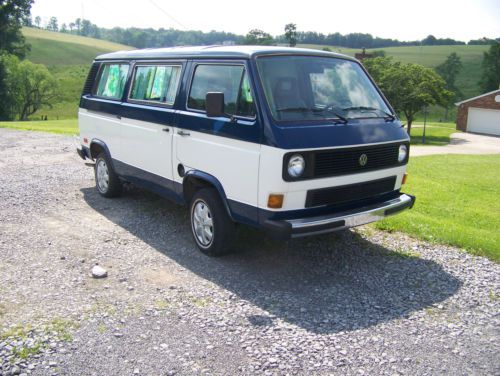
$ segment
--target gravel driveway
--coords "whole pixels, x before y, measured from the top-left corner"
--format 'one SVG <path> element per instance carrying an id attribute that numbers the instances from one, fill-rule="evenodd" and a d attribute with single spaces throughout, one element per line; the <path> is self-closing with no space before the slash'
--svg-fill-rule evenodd
<path id="1" fill-rule="evenodd" d="M 95 194 L 93 172 L 76 155 L 69 137 L 0 129 L 0 327 L 0 375 L 21 374 L 46 375 L 300 374 L 405 375 L 447 374 L 451 375 L 500 374 L 500 266 L 457 249 L 413 240 L 403 235 L 378 232 L 368 227 L 336 234 L 281 243 L 271 241 L 257 231 L 241 227 L 237 254 L 222 258 L 207 258 L 198 252 L 190 235 L 186 209 L 131 186 L 120 199 L 106 200 Z M 90 272 L 95 263 L 108 270 L 108 278 L 93 279 Z"/>

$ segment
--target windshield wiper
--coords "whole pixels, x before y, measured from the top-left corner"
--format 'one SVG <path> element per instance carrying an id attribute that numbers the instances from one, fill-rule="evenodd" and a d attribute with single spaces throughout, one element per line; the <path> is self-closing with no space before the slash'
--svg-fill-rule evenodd
<path id="1" fill-rule="evenodd" d="M 387 120 L 393 121 L 397 118 L 392 114 L 387 112 L 379 108 L 370 107 L 362 106 L 356 106 L 352 107 L 349 107 L 341 109 L 344 111 L 358 110 L 361 111 L 378 111 L 384 114 L 385 116 L 384 118 Z"/>
<path id="2" fill-rule="evenodd" d="M 287 107 L 283 108 L 279 108 L 275 110 L 278 112 L 312 112 L 316 114 L 328 111 L 335 115 L 338 119 L 330 119 L 335 121 L 335 124 L 340 123 L 346 124 L 348 121 L 347 119 L 330 108 L 326 108 L 322 109 L 306 107 Z"/>
<path id="3" fill-rule="evenodd" d="M 287 107 L 283 108 L 279 108 L 275 110 L 278 112 L 311 112 L 315 110 L 314 108 L 302 107 Z"/>
<path id="4" fill-rule="evenodd" d="M 345 117 L 341 115 L 331 107 L 329 106 L 327 106 L 321 109 L 316 108 L 312 110 L 316 113 L 318 113 L 329 112 L 336 116 L 341 123 L 346 124 L 348 123 L 348 119 Z M 335 122 L 338 123 L 339 121 Z"/>

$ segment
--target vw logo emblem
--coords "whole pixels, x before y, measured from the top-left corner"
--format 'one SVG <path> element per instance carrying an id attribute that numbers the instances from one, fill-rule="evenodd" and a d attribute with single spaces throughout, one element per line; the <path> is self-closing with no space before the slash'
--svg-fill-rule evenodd
<path id="1" fill-rule="evenodd" d="M 366 154 L 362 154 L 359 158 L 359 165 L 361 166 L 365 166 L 367 164 L 368 158 Z"/>

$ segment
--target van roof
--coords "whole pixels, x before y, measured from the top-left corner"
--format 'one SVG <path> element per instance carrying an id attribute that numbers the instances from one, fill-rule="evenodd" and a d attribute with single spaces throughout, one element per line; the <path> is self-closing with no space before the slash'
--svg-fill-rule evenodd
<path id="1" fill-rule="evenodd" d="M 151 49 L 143 49 L 128 51 L 120 51 L 104 54 L 97 57 L 96 60 L 142 59 L 175 58 L 250 58 L 262 55 L 278 55 L 282 54 L 336 57 L 352 60 L 356 59 L 345 55 L 319 50 L 300 48 L 296 48 L 273 46 L 224 46 L 216 45 L 214 46 L 200 46 L 174 47 Z"/>

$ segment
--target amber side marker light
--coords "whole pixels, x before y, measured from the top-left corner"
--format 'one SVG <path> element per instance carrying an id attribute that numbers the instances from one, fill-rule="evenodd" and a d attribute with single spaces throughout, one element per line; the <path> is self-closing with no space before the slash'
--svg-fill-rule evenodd
<path id="1" fill-rule="evenodd" d="M 405 173 L 402 180 L 402 185 L 406 184 L 408 175 L 409 174 Z"/>
<path id="2" fill-rule="evenodd" d="M 270 194 L 268 198 L 268 202 L 267 206 L 270 208 L 277 209 L 282 208 L 283 204 L 284 195 L 282 194 Z"/>

